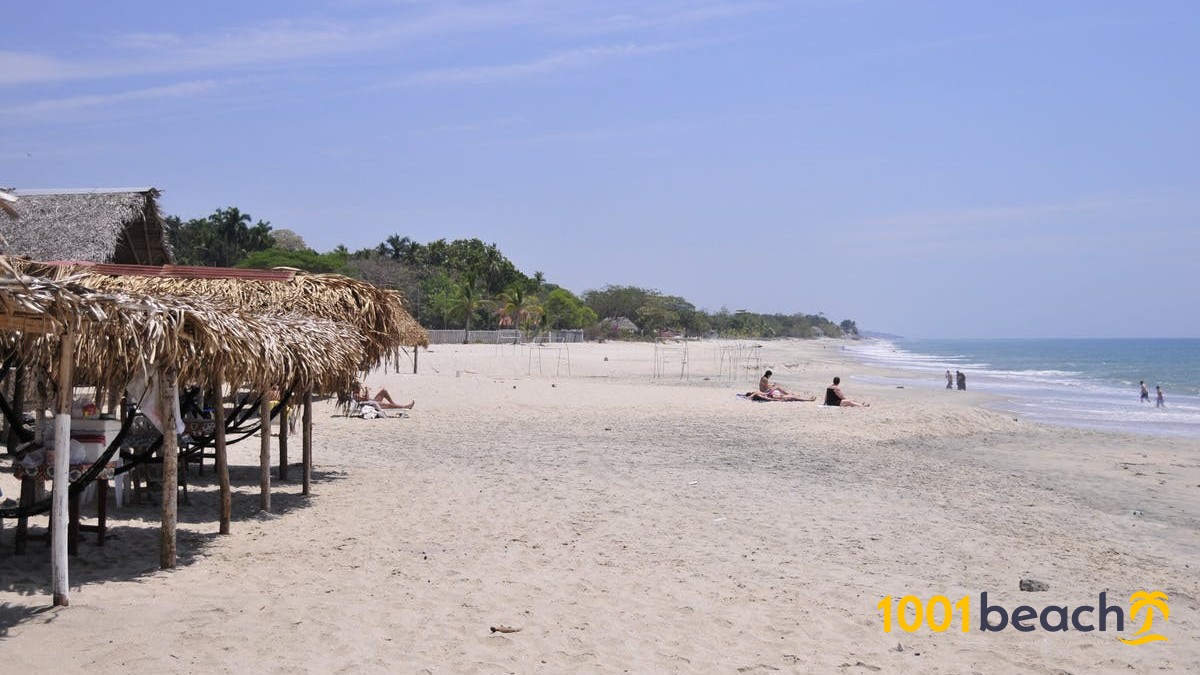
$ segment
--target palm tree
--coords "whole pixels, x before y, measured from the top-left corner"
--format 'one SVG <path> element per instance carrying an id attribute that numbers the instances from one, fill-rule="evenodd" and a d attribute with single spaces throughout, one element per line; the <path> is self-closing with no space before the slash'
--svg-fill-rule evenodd
<path id="1" fill-rule="evenodd" d="M 530 294 L 525 299 L 521 306 L 519 314 L 521 327 L 526 333 L 530 332 L 535 328 L 540 329 L 544 323 L 545 310 L 537 296 Z"/>
<path id="2" fill-rule="evenodd" d="M 526 290 L 515 284 L 510 286 L 496 296 L 495 303 L 497 313 L 500 317 L 510 319 L 513 325 L 518 324 L 521 318 L 521 310 L 527 299 L 527 295 Z"/>
<path id="3" fill-rule="evenodd" d="M 538 297 L 530 292 L 524 284 L 518 282 L 510 285 L 506 290 L 497 295 L 495 302 L 497 314 L 510 320 L 513 324 L 526 331 L 537 325 L 544 314 L 544 310 Z"/>
<path id="4" fill-rule="evenodd" d="M 453 304 L 456 313 L 465 317 L 465 327 L 464 344 L 468 341 L 471 319 L 473 314 L 478 310 L 486 307 L 490 304 L 482 295 L 474 274 L 464 274 L 455 289 Z"/>

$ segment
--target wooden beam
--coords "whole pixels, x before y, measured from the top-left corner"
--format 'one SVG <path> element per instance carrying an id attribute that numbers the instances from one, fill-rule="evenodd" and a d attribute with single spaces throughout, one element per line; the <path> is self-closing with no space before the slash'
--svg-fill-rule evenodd
<path id="1" fill-rule="evenodd" d="M 216 398 L 216 403 L 214 407 L 216 470 L 218 477 L 220 493 L 220 519 L 219 534 L 230 534 L 231 508 L 231 490 L 228 466 L 225 427 L 225 414 L 223 388 L 223 373 L 219 367 L 215 372 L 212 385 Z"/>
<path id="2" fill-rule="evenodd" d="M 260 510 L 270 512 L 271 507 L 270 499 L 270 404 L 269 397 L 264 394 L 260 406 L 260 435 L 261 439 L 260 452 Z"/>
<path id="3" fill-rule="evenodd" d="M 177 554 L 177 513 L 179 453 L 175 407 L 178 371 L 173 368 L 167 368 L 160 371 L 159 391 L 160 395 L 160 408 L 163 422 L 162 469 L 162 517 L 160 543 L 160 569 L 172 569 L 176 566 Z"/>
<path id="4" fill-rule="evenodd" d="M 69 606 L 68 546 L 68 504 L 69 486 L 68 471 L 70 459 L 70 426 L 72 402 L 73 364 L 75 336 L 69 332 L 60 336 L 59 349 L 59 365 L 55 427 L 52 508 L 52 550 L 53 606 Z"/>
<path id="5" fill-rule="evenodd" d="M 288 479 L 288 406 L 281 403 L 279 418 L 280 431 L 279 434 L 279 477 L 280 481 L 284 481 Z"/>
<path id="6" fill-rule="evenodd" d="M 302 495 L 310 495 L 310 490 L 312 467 L 312 418 L 313 396 L 312 391 L 305 392 L 302 425 L 302 450 L 303 472 Z"/>
<path id="7" fill-rule="evenodd" d="M 36 314 L 12 314 L 0 313 L 0 330 L 22 332 L 36 334 L 57 333 L 61 328 L 61 324 L 47 316 Z"/>

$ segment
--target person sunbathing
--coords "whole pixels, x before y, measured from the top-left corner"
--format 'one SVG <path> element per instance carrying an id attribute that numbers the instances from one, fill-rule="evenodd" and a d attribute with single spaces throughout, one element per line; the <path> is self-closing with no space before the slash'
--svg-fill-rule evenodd
<path id="1" fill-rule="evenodd" d="M 415 405 L 415 400 L 403 405 L 395 403 L 387 389 L 382 387 L 372 398 L 369 388 L 357 382 L 354 384 L 353 397 L 355 401 L 360 403 L 369 402 L 376 402 L 381 408 L 388 409 L 413 409 Z"/>
<path id="2" fill-rule="evenodd" d="M 758 391 L 745 392 L 744 397 L 751 400 L 768 402 L 772 401 L 791 402 L 805 402 L 817 400 L 815 396 L 809 397 L 805 397 L 801 395 L 786 393 L 788 394 L 772 392 L 766 393 Z"/>
<path id="3" fill-rule="evenodd" d="M 869 407 L 870 403 L 864 403 L 856 402 L 847 398 L 840 390 L 840 377 L 834 376 L 832 386 L 826 388 L 824 405 L 828 406 L 843 407 Z"/>

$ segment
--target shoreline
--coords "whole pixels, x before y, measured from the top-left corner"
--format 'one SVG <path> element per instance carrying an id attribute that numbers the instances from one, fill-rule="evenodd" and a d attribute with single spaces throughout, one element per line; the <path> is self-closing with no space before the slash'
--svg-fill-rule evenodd
<path id="1" fill-rule="evenodd" d="M 994 395 L 993 409 L 1019 416 L 1025 420 L 1057 427 L 1132 434 L 1142 436 L 1189 438 L 1200 437 L 1200 398 L 1184 393 L 1173 393 L 1166 409 L 1158 409 L 1152 404 L 1136 403 L 1136 382 L 1111 382 L 1083 372 L 1064 370 L 1008 370 L 990 363 L 961 363 L 962 359 L 989 358 L 976 353 L 947 357 L 919 351 L 891 340 L 862 341 L 851 353 L 867 364 L 896 369 L 893 376 L 880 378 L 879 384 L 894 384 L 893 380 L 916 380 L 938 389 L 943 368 L 961 368 L 975 389 Z M 975 340 L 986 351 L 988 344 L 1003 343 L 1046 342 L 1042 340 L 981 340 Z M 895 355 L 881 353 L 877 348 L 890 349 Z M 1063 343 L 1092 341 L 1062 340 Z M 955 344 L 972 342 L 955 340 Z"/>
<path id="2" fill-rule="evenodd" d="M 723 376 L 721 353 L 692 347 L 657 353 L 651 344 L 612 343 L 542 348 L 440 345 L 420 357 L 421 374 L 373 372 L 365 384 L 417 405 L 407 418 L 369 420 L 332 417 L 332 407 L 316 406 L 314 497 L 301 499 L 295 482 L 274 488 L 275 515 L 256 515 L 256 442 L 232 447 L 236 494 L 233 534 L 217 537 L 206 473 L 181 516 L 180 569 L 155 571 L 153 509 L 116 509 L 116 538 L 102 549 L 85 542 L 72 562 L 73 607 L 51 611 L 36 578 L 49 575 L 39 544 L 21 559 L 0 552 L 0 637 L 9 666 L 82 672 L 117 663 L 154 672 L 235 671 L 248 667 L 315 672 L 660 672 L 765 671 L 1000 672 L 1061 669 L 1073 672 L 1161 672 L 1200 661 L 1200 582 L 1188 563 L 1200 557 L 1200 443 L 1190 439 L 1146 438 L 1047 427 L 981 408 L 982 392 L 947 398 L 925 388 L 872 385 L 855 379 L 878 371 L 853 360 L 830 342 L 762 341 L 755 361 L 745 352 L 736 377 Z M 876 605 L 882 597 L 988 594 L 996 603 L 1077 604 L 1104 592 L 1121 601 L 1139 587 L 1169 593 L 1172 618 L 1156 625 L 1171 642 L 1134 648 L 1121 644 L 1113 633 L 884 633 Z M 789 389 L 819 391 L 838 374 L 849 397 L 871 401 L 871 408 L 828 408 L 812 403 L 750 403 L 733 395 L 754 387 L 762 367 Z M 121 645 L 94 641 L 97 625 L 121 625 Z M 1022 593 L 1016 583 L 1027 576 L 1050 584 L 1047 593 Z M 499 624 L 521 627 L 519 634 L 490 633 Z M 572 375 L 553 373 L 567 357 Z"/>

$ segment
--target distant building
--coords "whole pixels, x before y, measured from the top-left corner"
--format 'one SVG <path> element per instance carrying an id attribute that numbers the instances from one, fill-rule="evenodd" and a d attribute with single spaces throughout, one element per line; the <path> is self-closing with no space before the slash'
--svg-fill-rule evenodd
<path id="1" fill-rule="evenodd" d="M 45 190 L 11 190 L 16 199 L 6 205 L 18 215 L 17 219 L 0 219 L 0 233 L 7 242 L 9 255 L 27 256 L 37 260 L 64 260 L 156 266 L 174 263 L 174 256 L 166 237 L 163 221 L 157 205 L 158 190 L 147 187 L 122 189 Z"/>

